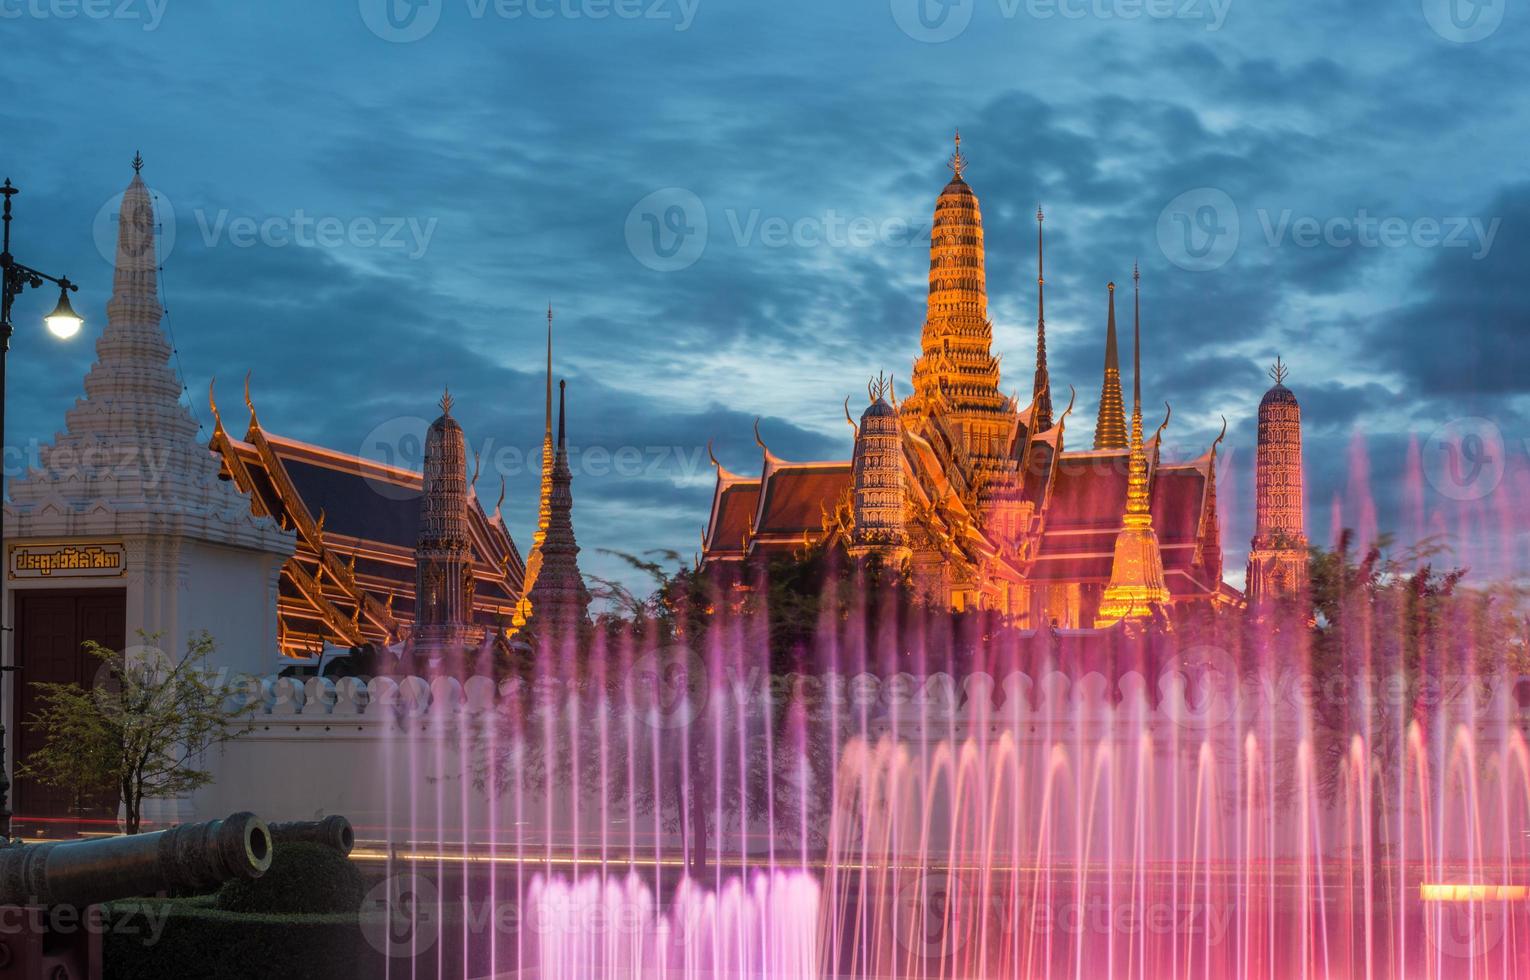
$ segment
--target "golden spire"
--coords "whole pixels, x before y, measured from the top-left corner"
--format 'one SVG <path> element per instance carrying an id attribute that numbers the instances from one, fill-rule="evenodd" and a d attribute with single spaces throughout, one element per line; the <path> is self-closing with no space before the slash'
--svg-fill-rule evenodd
<path id="1" fill-rule="evenodd" d="M 545 431 L 550 439 L 552 412 L 552 346 L 553 308 L 550 300 L 547 311 L 546 364 L 544 420 Z"/>
<path id="2" fill-rule="evenodd" d="M 449 416 L 454 400 L 449 391 L 449 386 L 444 391 L 443 395 L 439 403 L 443 416 Z"/>
<path id="3" fill-rule="evenodd" d="M 954 139 L 954 151 L 949 161 L 948 166 L 953 172 L 955 179 L 961 180 L 968 163 L 961 151 L 961 138 L 959 129 L 956 129 Z"/>
<path id="4" fill-rule="evenodd" d="M 1115 283 L 1107 284 L 1109 300 L 1104 368 L 1093 449 L 1097 450 L 1127 448 L 1127 436 L 1122 401 L 1114 297 Z"/>
<path id="5" fill-rule="evenodd" d="M 1132 260 L 1132 414 L 1139 417 L 1143 409 L 1143 340 L 1143 275 Z"/>
<path id="6" fill-rule="evenodd" d="M 1279 355 L 1277 355 L 1276 362 L 1269 368 L 1267 373 L 1277 385 L 1283 385 L 1284 380 L 1288 375 L 1288 369 L 1283 363 Z"/>
<path id="7" fill-rule="evenodd" d="M 533 533 L 532 546 L 526 562 L 526 568 L 523 582 L 525 591 L 529 592 L 539 576 L 542 563 L 542 548 L 551 518 L 552 478 L 555 460 L 552 426 L 552 364 L 553 308 L 550 300 L 547 311 L 546 356 L 546 368 L 544 402 L 544 436 L 542 448 L 542 463 L 537 526 Z"/>
<path id="8" fill-rule="evenodd" d="M 1052 427 L 1052 407 L 1049 372 L 1047 362 L 1044 307 L 1044 256 L 1042 226 L 1044 218 L 1042 208 L 1038 205 L 1036 216 L 1038 228 L 1038 312 L 1036 366 L 1033 387 L 1033 401 L 1036 407 L 1036 426 L 1038 431 L 1044 431 Z"/>
<path id="9" fill-rule="evenodd" d="M 1170 597 L 1165 583 L 1161 554 L 1151 518 L 1146 456 L 1143 443 L 1140 379 L 1140 275 L 1134 265 L 1134 395 L 1131 425 L 1128 483 L 1123 527 L 1116 539 L 1110 580 L 1101 603 L 1096 626 L 1106 626 L 1125 619 L 1144 620 L 1153 615 L 1154 609 L 1168 602 Z"/>

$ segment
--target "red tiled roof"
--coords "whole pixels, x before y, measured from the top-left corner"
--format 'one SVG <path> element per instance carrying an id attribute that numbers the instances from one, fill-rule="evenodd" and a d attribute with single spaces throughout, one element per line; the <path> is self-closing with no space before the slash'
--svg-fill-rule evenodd
<path id="1" fill-rule="evenodd" d="M 831 511 L 841 494 L 850 488 L 853 477 L 851 461 L 801 464 L 784 464 L 767 469 L 761 489 L 756 521 L 756 534 L 760 536 L 801 536 L 804 532 L 812 534 L 822 530 L 824 511 Z"/>
<path id="2" fill-rule="evenodd" d="M 214 443 L 241 460 L 262 511 L 285 515 L 289 527 L 294 520 L 288 509 L 303 509 L 315 522 L 323 513 L 323 539 L 328 553 L 353 564 L 358 587 L 379 604 L 391 605 L 395 620 L 406 625 L 411 617 L 415 590 L 414 551 L 420 521 L 421 475 L 263 432 L 271 452 L 297 492 L 298 501 L 283 501 L 256 445 L 227 437 Z M 518 549 L 506 531 L 473 499 L 468 510 L 476 581 L 475 619 L 489 625 L 514 605 L 525 567 Z M 318 559 L 306 541 L 300 539 L 296 555 L 285 568 L 281 583 L 283 625 L 289 635 L 334 637 L 322 614 L 308 600 L 291 576 L 303 574 L 326 583 L 321 590 L 345 614 L 354 606 L 316 566 Z M 369 636 L 373 626 L 364 619 L 359 627 Z"/>
<path id="3" fill-rule="evenodd" d="M 720 486 L 714 508 L 713 521 L 706 534 L 706 550 L 708 556 L 727 554 L 742 554 L 746 544 L 746 536 L 757 509 L 761 484 L 757 481 L 740 481 Z"/>
<path id="4" fill-rule="evenodd" d="M 1206 486 L 1206 474 L 1197 468 L 1160 466 L 1154 474 L 1150 490 L 1150 508 L 1154 527 L 1162 547 L 1166 548 L 1178 545 L 1189 545 L 1191 558 L 1199 541 Z"/>

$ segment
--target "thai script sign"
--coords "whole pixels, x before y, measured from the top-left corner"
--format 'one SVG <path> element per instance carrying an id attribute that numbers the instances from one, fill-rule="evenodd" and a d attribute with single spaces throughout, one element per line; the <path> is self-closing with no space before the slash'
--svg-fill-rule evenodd
<path id="1" fill-rule="evenodd" d="M 121 543 L 113 542 L 96 543 L 30 544 L 13 546 L 10 551 L 8 567 L 10 577 L 14 579 L 33 579 L 115 577 L 123 574 L 125 569 L 125 549 Z"/>

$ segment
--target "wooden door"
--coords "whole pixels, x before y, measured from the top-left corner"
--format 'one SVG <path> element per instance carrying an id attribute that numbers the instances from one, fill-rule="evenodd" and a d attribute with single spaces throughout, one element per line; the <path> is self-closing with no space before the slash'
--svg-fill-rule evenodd
<path id="1" fill-rule="evenodd" d="M 15 591 L 15 662 L 21 669 L 5 677 L 11 687 L 16 727 L 8 733 L 8 750 L 17 764 L 45 743 L 44 734 L 25 724 L 42 706 L 32 685 L 39 682 L 72 683 L 88 688 L 95 680 L 101 661 L 84 650 L 83 643 L 91 640 L 118 651 L 125 645 L 125 592 L 115 590 Z M 13 834 L 58 837 L 91 830 L 115 830 L 118 793 L 114 787 L 86 787 L 81 791 L 45 785 L 19 777 L 12 787 Z"/>

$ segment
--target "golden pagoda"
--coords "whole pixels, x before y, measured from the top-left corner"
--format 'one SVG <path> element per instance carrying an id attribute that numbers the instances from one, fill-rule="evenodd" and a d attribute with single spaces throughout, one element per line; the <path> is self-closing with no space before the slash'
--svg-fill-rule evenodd
<path id="1" fill-rule="evenodd" d="M 1186 463 L 1160 461 L 1161 432 L 1144 444 L 1138 403 L 1131 444 L 1126 437 L 1117 363 L 1113 293 L 1107 313 L 1106 359 L 1095 449 L 1068 450 L 1066 426 L 1074 404 L 1054 418 L 1045 328 L 1043 212 L 1037 209 L 1037 338 L 1031 403 L 1024 406 L 1003 393 L 987 300 L 983 218 L 959 135 L 949 165 L 952 175 L 935 202 L 927 302 L 911 394 L 900 403 L 889 378 L 873 382 L 859 423 L 845 410 L 855 437 L 849 459 L 809 462 L 782 460 L 761 442 L 759 477 L 734 474 L 716 462 L 717 476 L 703 547 L 703 566 L 748 588 L 750 565 L 820 544 L 842 547 L 852 558 L 876 554 L 907 567 L 918 591 L 955 609 L 980 608 L 1005 612 L 1021 625 L 1089 628 L 1122 618 L 1115 602 L 1129 577 L 1121 540 L 1140 543 L 1144 607 L 1239 603 L 1242 594 L 1222 582 L 1220 523 L 1216 511 L 1214 448 Z M 1122 578 L 1107 602 L 1119 563 Z"/>

